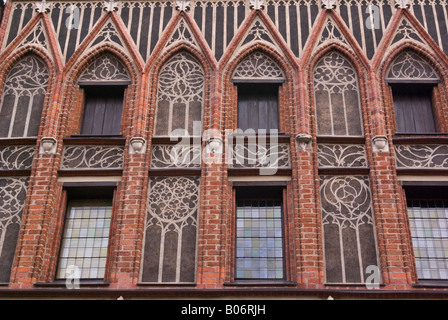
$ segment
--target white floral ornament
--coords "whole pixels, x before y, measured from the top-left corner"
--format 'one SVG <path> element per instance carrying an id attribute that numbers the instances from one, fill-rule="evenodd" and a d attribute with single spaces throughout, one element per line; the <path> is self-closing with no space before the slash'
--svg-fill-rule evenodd
<path id="1" fill-rule="evenodd" d="M 395 0 L 395 7 L 401 9 L 408 9 L 411 5 L 410 0 Z"/>
<path id="2" fill-rule="evenodd" d="M 108 12 L 118 11 L 118 5 L 119 3 L 112 0 L 108 0 L 110 1 L 104 1 L 103 5 L 103 9 Z"/>
<path id="3" fill-rule="evenodd" d="M 334 9 L 336 6 L 336 0 L 321 0 L 321 4 L 322 8 L 329 10 Z"/>
<path id="4" fill-rule="evenodd" d="M 41 2 L 36 2 L 35 5 L 35 10 L 39 13 L 48 13 L 50 12 L 50 8 L 51 4 L 46 2 L 46 0 L 42 0 Z"/>
<path id="5" fill-rule="evenodd" d="M 263 10 L 265 6 L 264 0 L 250 0 L 250 4 L 249 5 L 250 9 L 257 10 Z"/>
<path id="6" fill-rule="evenodd" d="M 175 2 L 175 6 L 176 10 L 181 11 L 188 11 L 190 8 L 190 1 L 188 0 L 176 0 Z"/>

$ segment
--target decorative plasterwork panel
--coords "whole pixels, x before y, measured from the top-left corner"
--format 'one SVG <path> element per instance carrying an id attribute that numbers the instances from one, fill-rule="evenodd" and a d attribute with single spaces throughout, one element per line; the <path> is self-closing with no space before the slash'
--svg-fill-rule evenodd
<path id="1" fill-rule="evenodd" d="M 25 39 L 20 43 L 19 48 L 29 44 L 38 45 L 36 46 L 42 47 L 48 50 L 47 42 L 43 24 L 40 20 L 35 26 L 33 29 Z"/>
<path id="2" fill-rule="evenodd" d="M 32 96 L 40 94 L 45 94 L 48 82 L 49 72 L 45 65 L 40 59 L 33 55 L 28 55 L 17 63 L 10 71 L 6 80 L 5 86 L 4 95 L 14 95 L 18 97 L 23 96 Z"/>
<path id="3" fill-rule="evenodd" d="M 85 170 L 90 169 L 123 169 L 123 163 L 124 147 L 120 146 L 65 146 L 63 153 L 61 169 L 63 170 L 72 169 L 81 169 Z"/>
<path id="4" fill-rule="evenodd" d="M 252 24 L 250 28 L 248 30 L 241 44 L 242 46 L 248 43 L 259 41 L 266 42 L 271 44 L 275 44 L 269 32 L 263 23 L 257 18 Z"/>
<path id="5" fill-rule="evenodd" d="M 190 54 L 182 52 L 176 55 L 163 66 L 159 74 L 158 82 L 157 113 L 155 123 L 155 135 L 160 136 L 183 135 L 186 130 L 190 135 L 194 134 L 194 126 L 201 123 L 202 117 L 202 106 L 204 98 L 205 76 L 204 72 L 201 66 Z M 179 129 L 177 133 L 172 132 Z"/>
<path id="6" fill-rule="evenodd" d="M 337 51 L 332 51 L 325 55 L 316 65 L 314 69 L 313 76 L 317 123 L 317 135 L 348 136 L 361 136 L 363 132 L 361 118 L 358 83 L 356 71 L 347 59 Z"/>
<path id="7" fill-rule="evenodd" d="M 360 167 L 367 168 L 367 162 L 365 146 L 363 145 L 355 145 L 333 144 L 318 144 L 317 148 L 318 152 L 318 165 L 320 168 L 331 167 L 344 167 L 348 168 L 353 167 L 359 168 Z"/>
<path id="8" fill-rule="evenodd" d="M 201 165 L 201 146 L 187 145 L 154 145 L 152 149 L 151 158 L 151 163 L 150 167 L 154 169 L 157 168 L 199 168 Z"/>
<path id="9" fill-rule="evenodd" d="M 203 102 L 204 74 L 202 68 L 189 54 L 181 53 L 172 58 L 162 69 L 159 76 L 158 99 L 161 100 L 166 100 L 175 103 L 188 103 L 192 101 Z"/>
<path id="10" fill-rule="evenodd" d="M 282 71 L 276 63 L 270 58 L 261 52 L 255 52 L 247 57 L 239 63 L 234 72 L 232 79 L 235 81 L 250 80 L 254 81 L 261 80 L 278 81 L 282 81 L 285 79 L 284 75 Z"/>
<path id="11" fill-rule="evenodd" d="M 396 80 L 394 81 L 421 80 L 431 80 L 438 81 L 439 77 L 436 72 L 429 63 L 413 52 L 409 51 L 404 51 L 393 61 L 387 73 L 386 78 L 387 81 Z"/>
<path id="12" fill-rule="evenodd" d="M 98 81 L 105 82 L 126 81 L 130 82 L 131 80 L 130 76 L 126 68 L 117 58 L 110 54 L 106 54 L 96 59 L 92 64 L 90 64 L 87 68 L 82 74 L 79 79 L 79 81 L 90 81 L 88 82 Z"/>
<path id="13" fill-rule="evenodd" d="M 181 18 L 178 23 L 172 34 L 170 40 L 166 43 L 165 48 L 169 47 L 171 45 L 179 42 L 180 41 L 185 41 L 195 46 L 198 46 L 197 42 L 193 34 L 184 18 Z"/>
<path id="14" fill-rule="evenodd" d="M 35 148 L 35 146 L 4 146 L 0 148 L 0 170 L 27 170 L 31 169 L 32 165 Z"/>
<path id="15" fill-rule="evenodd" d="M 395 33 L 395 35 L 391 43 L 391 45 L 392 45 L 400 41 L 405 40 L 405 41 L 414 40 L 419 42 L 424 43 L 420 36 L 412 25 L 407 19 L 403 19 L 400 23 Z"/>
<path id="16" fill-rule="evenodd" d="M 268 145 L 257 143 L 259 144 L 252 144 L 248 145 L 244 144 L 235 144 L 229 148 L 229 155 L 230 159 L 229 163 L 229 167 L 234 168 L 290 168 L 291 165 L 290 160 L 290 149 L 289 144 L 283 143 Z"/>
<path id="17" fill-rule="evenodd" d="M 0 282 L 9 282 L 9 277 L 17 242 L 17 239 L 20 228 L 21 221 L 27 193 L 29 178 L 25 177 L 17 178 L 13 177 L 1 178 L 0 179 L 0 264 L 2 267 L 0 270 Z"/>
<path id="18" fill-rule="evenodd" d="M 370 187 L 368 176 L 320 176 L 320 190 L 322 222 L 324 234 L 324 246 L 326 269 L 326 281 L 330 283 L 364 283 L 367 272 L 367 267 L 371 265 L 378 267 L 372 203 Z"/>
<path id="19" fill-rule="evenodd" d="M 399 168 L 408 168 L 412 169 L 429 168 L 448 168 L 448 145 L 395 145 L 395 150 L 397 166 Z"/>
<path id="20" fill-rule="evenodd" d="M 196 259 L 196 244 L 199 204 L 200 177 L 150 177 L 147 202 L 147 214 L 145 226 L 146 237 L 142 278 L 142 282 L 191 282 L 195 281 Z"/>
<path id="21" fill-rule="evenodd" d="M 6 78 L 0 110 L 0 136 L 5 137 L 30 137 L 37 136 L 49 77 L 49 72 L 44 62 L 31 53 L 23 58 L 13 66 Z"/>
<path id="22" fill-rule="evenodd" d="M 341 42 L 347 45 L 348 45 L 347 41 L 340 30 L 339 29 L 333 19 L 329 18 L 328 18 L 322 31 L 318 42 L 316 46 L 317 47 L 327 42 L 336 41 Z"/>

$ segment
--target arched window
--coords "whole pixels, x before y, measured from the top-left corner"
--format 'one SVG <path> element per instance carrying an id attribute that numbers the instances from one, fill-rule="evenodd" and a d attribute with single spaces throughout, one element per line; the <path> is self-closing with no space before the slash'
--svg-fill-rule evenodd
<path id="1" fill-rule="evenodd" d="M 201 135 L 202 110 L 204 99 L 204 93 L 205 77 L 204 72 L 200 64 L 188 53 L 179 53 L 169 60 L 162 68 L 159 75 L 158 83 L 157 106 L 154 135 L 158 136 L 183 135 L 184 133 Z"/>
<path id="2" fill-rule="evenodd" d="M 279 130 L 279 118 L 278 99 L 279 85 L 284 82 L 284 74 L 278 65 L 270 58 L 262 52 L 256 52 L 243 59 L 236 68 L 233 74 L 232 81 L 237 85 L 238 91 L 238 128 L 244 131 L 249 129 L 255 132 L 261 129 L 269 131 L 270 130 Z"/>
<path id="3" fill-rule="evenodd" d="M 317 64 L 314 70 L 313 77 L 317 124 L 317 134 L 323 136 L 361 136 L 363 133 L 361 117 L 359 91 L 357 76 L 354 68 L 346 58 L 336 51 L 332 51 L 323 57 Z"/>
<path id="4" fill-rule="evenodd" d="M 440 82 L 439 76 L 429 63 L 413 52 L 409 51 L 404 51 L 396 57 L 389 67 L 386 73 L 386 82 L 391 86 L 392 90 L 395 113 L 396 125 L 396 129 L 397 133 L 433 133 L 437 132 L 432 97 L 433 90 L 435 85 Z"/>
<path id="5" fill-rule="evenodd" d="M 78 83 L 83 90 L 85 95 L 84 100 L 85 102 L 81 130 L 82 135 L 120 135 L 122 113 L 125 89 L 131 82 L 130 76 L 125 66 L 114 56 L 108 53 L 99 57 L 91 64 L 87 68 L 80 77 Z"/>
<path id="6" fill-rule="evenodd" d="M 5 84 L 0 107 L 0 137 L 5 138 L 37 137 L 39 129 L 44 102 L 49 76 L 49 72 L 44 62 L 35 55 L 30 54 L 24 57 L 13 66 L 5 80 Z"/>

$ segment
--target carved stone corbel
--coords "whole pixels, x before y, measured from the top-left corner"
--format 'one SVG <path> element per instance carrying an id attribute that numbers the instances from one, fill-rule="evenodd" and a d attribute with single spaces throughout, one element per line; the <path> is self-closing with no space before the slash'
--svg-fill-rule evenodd
<path id="1" fill-rule="evenodd" d="M 222 154 L 223 150 L 223 140 L 219 137 L 211 137 L 206 140 L 206 152 L 209 154 Z"/>
<path id="2" fill-rule="evenodd" d="M 311 146 L 312 136 L 308 134 L 304 133 L 300 133 L 302 134 L 298 134 L 295 138 L 297 146 L 298 151 L 301 152 L 310 152 L 311 150 Z"/>
<path id="3" fill-rule="evenodd" d="M 51 137 L 43 137 L 40 142 L 39 150 L 39 154 L 56 154 L 57 146 L 57 141 L 55 138 Z"/>
<path id="4" fill-rule="evenodd" d="M 372 151 L 377 153 L 378 152 L 389 152 L 389 147 L 388 140 L 386 136 L 378 135 L 372 138 Z"/>
<path id="5" fill-rule="evenodd" d="M 142 154 L 146 152 L 146 141 L 144 138 L 138 137 L 134 137 L 130 139 L 129 149 L 129 153 L 132 154 Z"/>

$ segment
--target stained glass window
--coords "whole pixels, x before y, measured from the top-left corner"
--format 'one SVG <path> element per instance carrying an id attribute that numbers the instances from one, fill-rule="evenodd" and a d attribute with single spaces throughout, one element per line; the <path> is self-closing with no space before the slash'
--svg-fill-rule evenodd
<path id="1" fill-rule="evenodd" d="M 420 200 L 408 200 L 408 212 L 412 238 L 418 279 L 448 279 L 448 201 Z"/>
<path id="2" fill-rule="evenodd" d="M 281 200 L 271 201 L 254 200 L 252 201 L 238 201 L 236 212 L 236 279 L 284 279 L 284 274 L 282 212 Z"/>
<path id="3" fill-rule="evenodd" d="M 58 268 L 56 278 L 63 279 L 68 277 L 67 273 L 71 274 L 76 267 L 79 271 L 79 275 L 81 279 L 100 279 L 104 278 L 107 255 L 108 242 L 112 208 L 111 200 L 77 200 L 70 202 L 67 211 L 64 232 L 61 245 L 61 249 Z"/>

